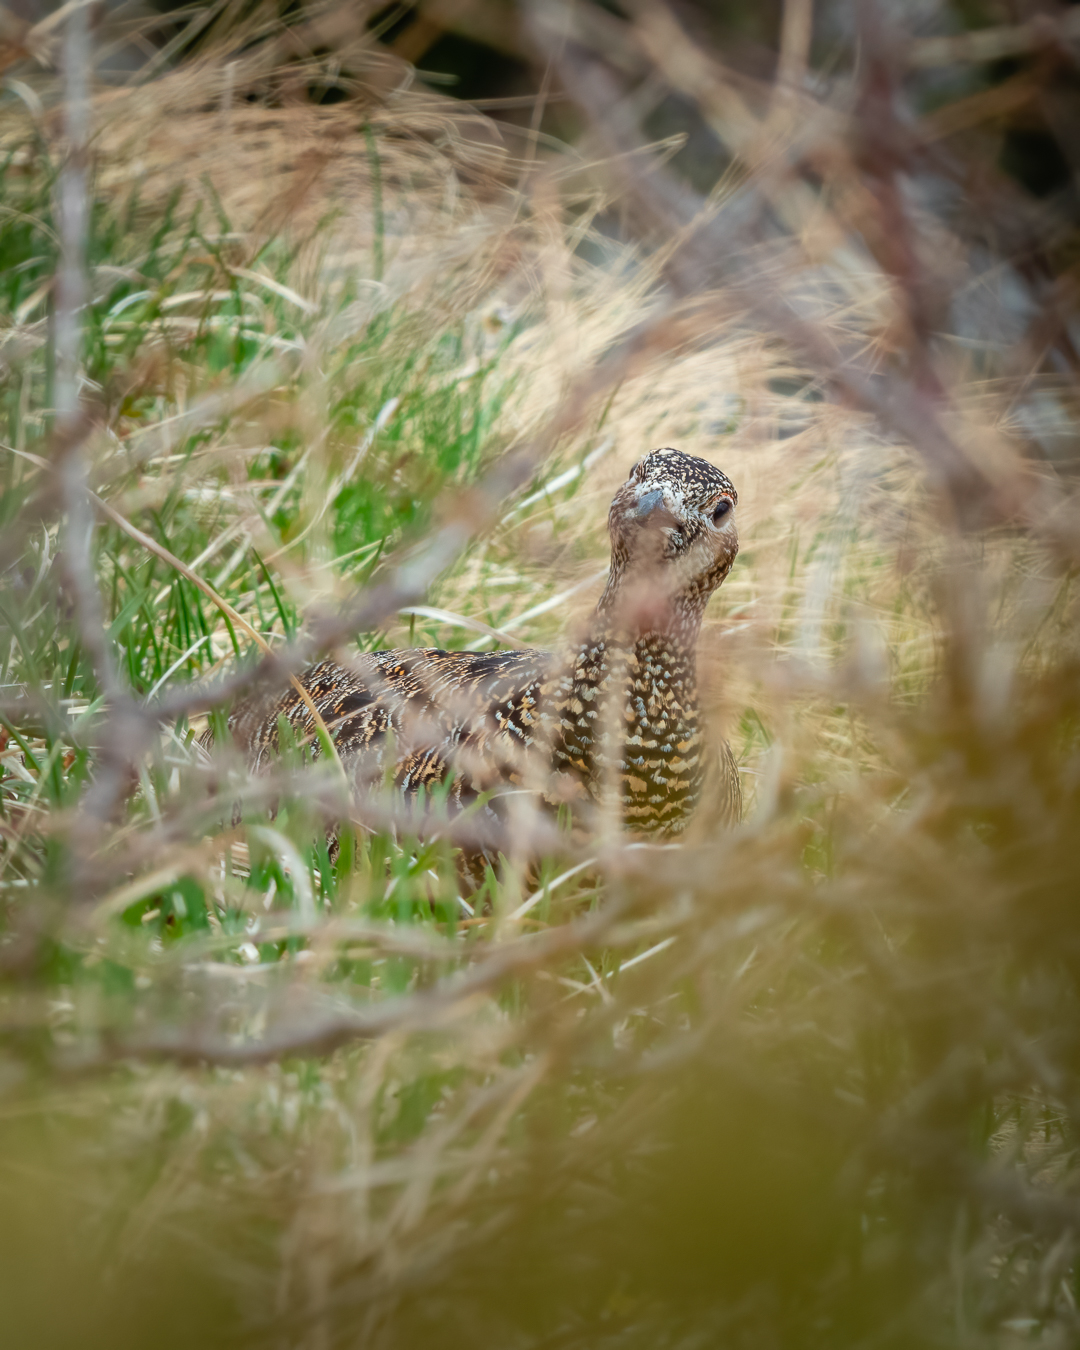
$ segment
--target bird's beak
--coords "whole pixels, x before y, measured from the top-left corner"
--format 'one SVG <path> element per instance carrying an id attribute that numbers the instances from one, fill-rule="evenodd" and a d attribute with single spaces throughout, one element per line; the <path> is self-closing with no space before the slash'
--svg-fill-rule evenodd
<path id="1" fill-rule="evenodd" d="M 675 526 L 679 523 L 674 516 L 665 506 L 662 489 L 653 489 L 640 497 L 636 505 L 629 513 L 635 520 L 653 527 Z"/>

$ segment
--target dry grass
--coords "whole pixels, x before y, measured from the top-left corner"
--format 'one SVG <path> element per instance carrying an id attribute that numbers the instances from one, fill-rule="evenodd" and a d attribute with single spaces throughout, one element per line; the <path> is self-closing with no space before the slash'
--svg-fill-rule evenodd
<path id="1" fill-rule="evenodd" d="M 365 44 L 349 58 L 356 103 L 317 109 L 290 95 L 310 73 L 237 43 L 95 103 L 82 421 L 66 439 L 52 412 L 46 303 L 55 260 L 49 190 L 62 149 L 59 125 L 6 110 L 5 242 L 25 264 L 4 300 L 3 909 L 0 1092 L 5 1303 L 25 1344 L 232 1344 L 242 1335 L 283 1346 L 959 1346 L 1070 1345 L 1076 1337 L 1077 881 L 1076 513 L 1068 464 L 1034 456 L 1030 418 L 1067 402 L 1032 357 L 1031 334 L 966 347 L 967 331 L 925 332 L 916 292 L 933 284 L 996 308 L 990 269 L 957 222 L 918 202 L 904 218 L 930 279 L 891 270 L 883 182 L 860 161 L 845 109 L 852 87 L 784 99 L 693 60 L 648 6 L 605 38 L 612 63 L 581 89 L 583 48 L 564 48 L 560 76 L 587 114 L 602 79 L 652 60 L 741 157 L 710 200 L 685 205 L 661 165 L 675 146 L 627 150 L 625 120 L 598 117 L 576 148 L 538 146 L 408 84 L 406 66 Z M 749 809 L 742 828 L 669 850 L 609 841 L 547 860 L 534 893 L 512 867 L 472 915 L 460 903 L 449 843 L 416 841 L 372 805 L 337 867 L 325 853 L 324 818 L 343 809 L 336 780 L 286 765 L 273 783 L 199 763 L 188 732 L 220 702 L 214 682 L 263 645 L 305 660 L 317 646 L 491 643 L 481 627 L 551 646 L 586 613 L 602 585 L 609 497 L 641 450 L 666 443 L 715 461 L 738 486 L 741 556 L 709 613 L 700 654 L 707 703 L 739 754 Z M 107 506 L 83 573 L 58 486 L 72 455 Z M 752 248 L 739 214 L 764 199 L 784 229 Z M 109 633 L 96 658 L 86 582 L 96 581 Z"/>

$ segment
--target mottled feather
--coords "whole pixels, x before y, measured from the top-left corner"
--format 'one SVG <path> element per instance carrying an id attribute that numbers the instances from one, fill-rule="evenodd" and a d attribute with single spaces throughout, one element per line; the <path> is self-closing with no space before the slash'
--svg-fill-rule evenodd
<path id="1" fill-rule="evenodd" d="M 614 809 L 634 835 L 669 840 L 685 831 L 709 778 L 719 797 L 719 814 L 734 822 L 742 809 L 737 768 L 726 741 L 712 764 L 699 714 L 696 675 L 696 642 L 706 602 L 728 573 L 739 548 L 733 517 L 738 495 L 726 476 L 705 461 L 668 448 L 647 453 L 614 498 L 609 517 L 612 551 L 609 580 L 584 636 L 561 654 L 529 649 L 475 654 L 424 648 L 369 653 L 344 664 L 324 660 L 298 677 L 328 729 L 357 793 L 389 779 L 406 800 L 449 781 L 451 806 L 460 807 L 501 786 L 531 789 L 551 807 L 570 800 L 576 815 L 588 816 L 589 806 Z M 314 718 L 297 690 L 253 697 L 235 709 L 228 724 L 255 771 L 264 770 L 279 748 L 279 725 L 283 719 L 315 757 L 320 753 Z"/>

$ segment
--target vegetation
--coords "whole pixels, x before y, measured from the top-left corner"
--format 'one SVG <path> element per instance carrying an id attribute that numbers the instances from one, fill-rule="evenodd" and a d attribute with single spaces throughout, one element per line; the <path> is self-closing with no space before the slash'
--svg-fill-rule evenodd
<path id="1" fill-rule="evenodd" d="M 995 180 L 992 218 L 942 207 L 938 163 L 892 170 L 871 152 L 890 124 L 846 115 L 861 72 L 822 90 L 696 68 L 678 27 L 583 6 L 607 50 L 574 31 L 555 69 L 585 126 L 574 148 L 503 126 L 417 86 L 375 46 L 335 68 L 350 98 L 324 107 L 288 93 L 330 57 L 287 60 L 249 13 L 174 68 L 96 95 L 86 161 L 34 101 L 58 107 L 69 87 L 10 79 L 0 111 L 0 726 L 0 1289 L 13 1344 L 616 1347 L 1066 1347 L 1077 1340 L 1080 1059 L 1078 540 L 1066 355 L 1076 305 L 1070 202 L 1034 200 L 1025 184 Z M 323 650 L 559 642 L 603 586 L 607 502 L 641 451 L 665 443 L 712 459 L 738 486 L 741 556 L 707 616 L 701 672 L 715 727 L 729 734 L 744 772 L 745 824 L 668 849 L 609 838 L 489 877 L 486 893 L 461 897 L 450 833 L 421 842 L 371 803 L 348 803 L 332 759 L 252 779 L 226 750 L 208 763 L 195 738 L 275 656 L 297 668 Z M 646 150 L 593 105 L 631 59 L 656 66 L 635 90 L 644 124 L 650 78 L 690 100 L 726 153 L 705 197 L 670 137 Z M 912 94 L 921 146 L 943 139 L 972 180 L 1000 148 L 1001 87 L 968 74 Z M 79 329 L 78 406 L 63 410 L 65 320 Z M 1037 82 L 1045 55 L 1032 37 L 1008 79 Z M 975 61 L 939 33 L 909 57 Z M 86 303 L 65 309 L 64 266 L 82 274 Z M 789 20 L 780 75 L 808 58 Z M 1006 228 L 1023 206 L 1026 272 Z M 88 208 L 78 237 L 66 182 Z M 350 820 L 332 859 L 325 825 Z"/>

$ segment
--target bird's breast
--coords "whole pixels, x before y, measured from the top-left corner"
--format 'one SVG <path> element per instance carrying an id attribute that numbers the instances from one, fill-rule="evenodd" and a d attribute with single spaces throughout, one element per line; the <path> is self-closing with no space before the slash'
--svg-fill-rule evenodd
<path id="1" fill-rule="evenodd" d="M 651 636 L 631 645 L 597 642 L 583 648 L 564 675 L 552 683 L 544 713 L 549 731 L 553 768 L 579 776 L 595 801 L 607 801 L 614 790 L 627 827 L 640 834 L 670 836 L 685 828 L 701 794 L 703 775 L 703 740 L 698 717 L 693 657 L 660 636 Z"/>

